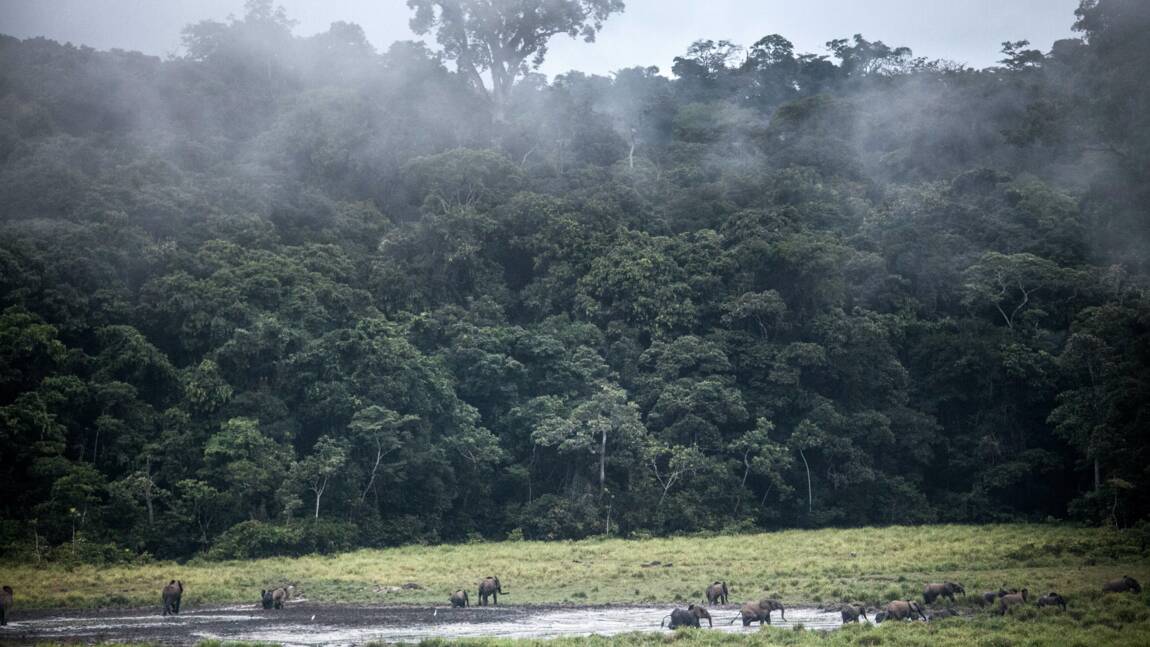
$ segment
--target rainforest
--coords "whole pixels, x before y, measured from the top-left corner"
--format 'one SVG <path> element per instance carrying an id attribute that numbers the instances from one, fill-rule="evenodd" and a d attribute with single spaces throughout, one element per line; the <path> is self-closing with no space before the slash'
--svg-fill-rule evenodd
<path id="1" fill-rule="evenodd" d="M 150 558 L 246 559 L 418 544 L 745 533 L 796 528 L 1074 521 L 1150 534 L 1150 292 L 1150 4 L 1133 0 L 1085 0 L 1067 20 L 1077 36 L 1038 49 L 1023 39 L 1003 43 L 1000 63 L 981 70 L 855 34 L 808 54 L 771 32 L 752 44 L 701 38 L 666 67 L 625 67 L 608 76 L 570 72 L 549 79 L 531 70 L 528 60 L 470 60 L 436 3 L 412 0 L 412 28 L 444 46 L 404 40 L 378 51 L 351 22 L 300 37 L 285 10 L 254 0 L 240 16 L 188 25 L 180 54 L 164 58 L 0 35 L 0 483 L 0 551 L 6 561 L 118 563 Z M 623 6 L 618 0 L 586 1 L 584 13 L 551 33 L 589 34 Z"/>

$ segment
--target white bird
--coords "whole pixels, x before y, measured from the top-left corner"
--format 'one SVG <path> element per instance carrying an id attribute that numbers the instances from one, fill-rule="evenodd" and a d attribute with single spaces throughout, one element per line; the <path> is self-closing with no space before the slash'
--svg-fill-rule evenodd
<path id="1" fill-rule="evenodd" d="M 314 622 L 316 616 L 313 614 L 310 619 L 310 621 Z"/>
<path id="2" fill-rule="evenodd" d="M 433 617 L 437 616 L 438 609 L 436 608 L 433 612 Z"/>

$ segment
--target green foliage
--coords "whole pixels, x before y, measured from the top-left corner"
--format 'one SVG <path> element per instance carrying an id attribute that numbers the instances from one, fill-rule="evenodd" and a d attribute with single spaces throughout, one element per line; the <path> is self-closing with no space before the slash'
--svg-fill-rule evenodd
<path id="1" fill-rule="evenodd" d="M 1083 40 L 1059 40 L 1048 53 L 1009 41 L 1001 67 L 973 70 L 858 35 L 828 42 L 826 54 L 802 53 L 777 33 L 749 45 L 700 39 L 675 60 L 670 80 L 653 68 L 623 69 L 611 78 L 573 72 L 549 81 L 528 73 L 554 35 L 592 37 L 622 2 L 409 2 L 415 28 L 440 40 L 442 56 L 417 43 L 398 43 L 378 54 L 354 24 L 299 38 L 288 14 L 261 0 L 226 22 L 202 22 L 185 29 L 186 55 L 168 60 L 0 36 L 0 481 L 15 484 L 0 503 L 4 550 L 49 554 L 89 544 L 183 559 L 224 544 L 231 555 L 502 537 L 654 536 L 738 528 L 1075 518 L 1124 529 L 1150 516 L 1150 446 L 1144 433 L 1150 399 L 1148 160 L 1145 33 L 1150 17 L 1140 2 L 1083 2 L 1076 13 Z M 304 535 L 337 519 L 347 526 L 338 541 Z"/>
<path id="2" fill-rule="evenodd" d="M 354 525 L 345 522 L 323 521 L 303 521 L 286 524 L 274 524 L 253 520 L 239 523 L 221 534 L 206 555 L 209 559 L 222 560 L 242 560 L 281 555 L 294 556 L 313 554 L 329 554 L 348 550 L 353 547 L 357 532 Z"/>

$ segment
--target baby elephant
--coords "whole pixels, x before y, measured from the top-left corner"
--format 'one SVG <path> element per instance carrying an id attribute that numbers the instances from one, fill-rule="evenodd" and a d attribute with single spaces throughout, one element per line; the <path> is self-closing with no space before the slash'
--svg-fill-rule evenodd
<path id="1" fill-rule="evenodd" d="M 850 605 L 846 605 L 841 608 L 841 615 L 843 624 L 852 623 L 859 623 L 858 619 L 860 615 L 865 619 L 869 621 L 869 619 L 866 615 L 865 606 L 861 605 L 857 606 Z"/>
<path id="2" fill-rule="evenodd" d="M 460 589 L 453 593 L 449 598 L 452 608 L 465 608 L 469 606 L 469 598 L 466 590 Z"/>
<path id="3" fill-rule="evenodd" d="M 949 617 L 955 617 L 959 616 L 959 612 L 955 608 L 949 607 L 932 612 L 928 617 L 928 621 L 933 621 Z"/>
<path id="4" fill-rule="evenodd" d="M 287 589 L 281 587 L 273 590 L 261 590 L 261 602 L 264 609 L 282 609 L 285 601 L 289 597 Z"/>
<path id="5" fill-rule="evenodd" d="M 965 588 L 960 584 L 949 582 L 941 583 L 928 583 L 924 589 L 923 596 L 925 604 L 931 604 L 939 597 L 947 597 L 951 602 L 955 601 L 954 593 L 960 593 L 965 596 Z"/>
<path id="6" fill-rule="evenodd" d="M 999 599 L 999 614 L 1004 615 L 1015 607 L 1025 604 L 1028 600 L 1028 588 L 1023 588 L 1020 592 L 1007 594 Z"/>
<path id="7" fill-rule="evenodd" d="M 7 625 L 8 614 L 13 605 L 14 592 L 11 586 L 5 585 L 0 590 L 0 626 Z"/>
<path id="8" fill-rule="evenodd" d="M 1001 588 L 996 592 L 992 591 L 984 592 L 980 598 L 980 604 L 984 606 L 989 604 L 993 604 L 996 600 L 1010 593 L 1003 588 Z"/>
<path id="9" fill-rule="evenodd" d="M 706 593 L 708 604 L 714 605 L 717 601 L 724 605 L 728 603 L 728 589 L 725 581 L 716 581 L 707 588 Z"/>
<path id="10" fill-rule="evenodd" d="M 1123 576 L 1122 578 L 1109 581 L 1103 585 L 1103 591 L 1108 593 L 1113 592 L 1118 593 L 1130 591 L 1137 593 L 1141 593 L 1141 588 L 1138 582 L 1134 578 L 1127 576 Z"/>
<path id="11" fill-rule="evenodd" d="M 914 619 L 916 615 L 920 617 L 925 621 L 927 618 L 924 612 L 922 605 L 914 601 L 908 600 L 897 600 L 889 603 L 883 607 L 876 615 L 875 622 L 880 623 L 886 620 L 893 619 L 899 620 Z"/>
<path id="12" fill-rule="evenodd" d="M 744 604 L 740 609 L 740 615 L 733 618 L 729 624 L 733 624 L 735 619 L 741 619 L 745 628 L 757 620 L 761 627 L 764 621 L 768 625 L 772 624 L 770 616 L 771 612 L 776 610 L 780 612 L 780 616 L 785 622 L 785 610 L 783 605 L 780 601 L 772 599 L 763 599 L 756 602 L 749 602 Z"/>
<path id="13" fill-rule="evenodd" d="M 1037 601 L 1037 607 L 1056 606 L 1060 607 L 1062 611 L 1066 611 L 1067 607 L 1066 601 L 1062 596 L 1055 592 L 1051 592 L 1046 595 L 1040 597 Z"/>
<path id="14" fill-rule="evenodd" d="M 170 583 L 163 588 L 162 593 L 163 615 L 166 616 L 170 614 L 174 615 L 178 615 L 180 607 L 180 602 L 184 588 L 181 581 L 171 579 Z"/>
<path id="15" fill-rule="evenodd" d="M 712 619 L 708 611 L 703 606 L 692 604 L 686 609 L 677 609 L 673 610 L 669 617 L 670 621 L 668 628 L 675 629 L 681 626 L 699 628 L 701 619 L 707 619 L 710 627 L 713 627 Z M 660 628 L 667 619 L 666 615 L 661 622 Z"/>

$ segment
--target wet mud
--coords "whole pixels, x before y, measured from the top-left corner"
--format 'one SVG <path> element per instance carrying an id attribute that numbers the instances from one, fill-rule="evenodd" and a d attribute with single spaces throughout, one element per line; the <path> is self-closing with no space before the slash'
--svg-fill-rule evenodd
<path id="1" fill-rule="evenodd" d="M 417 643 L 426 638 L 548 638 L 596 634 L 609 635 L 635 631 L 661 632 L 660 623 L 674 606 L 509 606 L 454 609 L 447 607 L 337 605 L 299 602 L 278 610 L 267 610 L 251 605 L 183 609 L 179 616 L 162 617 L 157 609 L 117 609 L 82 611 L 29 611 L 16 614 L 8 626 L 0 628 L 0 643 L 21 644 L 50 641 L 87 643 L 117 641 L 189 645 L 208 639 L 268 642 L 294 646 L 332 645 L 351 646 L 374 642 Z M 837 629 L 842 621 L 837 611 L 798 607 L 786 610 L 786 622 L 773 615 L 773 625 L 788 628 L 798 625 L 814 630 Z M 703 631 L 748 632 L 758 631 L 758 624 L 745 628 L 738 619 L 737 605 L 711 608 L 715 627 Z"/>

